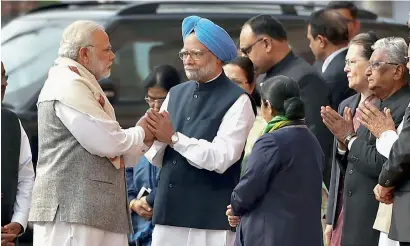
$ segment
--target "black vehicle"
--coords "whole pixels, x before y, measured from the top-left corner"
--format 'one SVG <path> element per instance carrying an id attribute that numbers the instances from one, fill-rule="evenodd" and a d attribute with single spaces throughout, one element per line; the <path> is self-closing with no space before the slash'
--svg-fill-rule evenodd
<path id="1" fill-rule="evenodd" d="M 47 77 L 49 70 L 57 56 L 60 41 L 64 28 L 76 20 L 85 19 L 96 21 L 105 27 L 110 39 L 116 57 L 112 66 L 111 77 L 100 82 L 104 90 L 112 103 L 121 126 L 125 128 L 135 125 L 137 119 L 143 115 L 148 107 L 144 99 L 145 93 L 141 83 L 155 65 L 168 64 L 175 66 L 183 74 L 183 65 L 177 54 L 182 47 L 181 22 L 186 16 L 197 15 L 208 18 L 224 28 L 234 39 L 238 38 L 243 22 L 258 14 L 270 14 L 276 16 L 284 25 L 288 33 L 288 39 L 295 53 L 303 57 L 309 62 L 314 62 L 306 37 L 306 21 L 312 12 L 325 6 L 280 3 L 276 2 L 240 1 L 236 2 L 210 1 L 197 2 L 170 1 L 118 2 L 78 2 L 57 4 L 36 9 L 10 22 L 1 31 L 2 60 L 9 76 L 8 87 L 3 105 L 16 113 L 19 117 L 29 137 L 33 153 L 33 162 L 37 162 L 37 110 L 36 103 L 41 89 Z M 379 20 L 375 14 L 360 9 L 359 15 L 362 25 L 361 31 L 374 30 L 380 37 L 389 36 L 407 37 L 407 26 Z"/>

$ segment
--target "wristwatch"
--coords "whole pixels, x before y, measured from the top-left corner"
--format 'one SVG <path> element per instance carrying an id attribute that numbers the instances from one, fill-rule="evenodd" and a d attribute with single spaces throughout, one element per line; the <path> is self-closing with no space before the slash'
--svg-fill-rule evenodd
<path id="1" fill-rule="evenodd" d="M 345 141 L 344 142 L 346 147 L 348 147 L 349 142 L 353 139 L 351 138 L 353 138 L 357 136 L 357 134 L 353 132 L 354 133 L 351 133 L 345 137 Z"/>
<path id="2" fill-rule="evenodd" d="M 176 144 L 179 140 L 178 134 L 176 131 L 171 137 L 171 142 L 170 146 L 173 147 L 175 143 Z"/>

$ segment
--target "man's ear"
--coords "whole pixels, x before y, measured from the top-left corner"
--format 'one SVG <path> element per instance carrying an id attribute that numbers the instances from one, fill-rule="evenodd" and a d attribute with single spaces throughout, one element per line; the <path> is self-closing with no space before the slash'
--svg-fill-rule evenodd
<path id="1" fill-rule="evenodd" d="M 88 48 L 84 47 L 83 47 L 79 49 L 79 52 L 78 59 L 82 61 L 86 64 L 88 64 L 90 59 L 89 58 L 89 52 Z"/>
<path id="2" fill-rule="evenodd" d="M 400 66 L 397 66 L 394 72 L 393 80 L 394 78 L 394 80 L 398 80 L 402 78 L 402 77 L 405 76 L 406 71 L 407 73 L 407 68 L 402 65 L 398 65 Z"/>
<path id="3" fill-rule="evenodd" d="M 268 53 L 272 51 L 273 49 L 273 45 L 274 47 L 273 43 L 276 42 L 275 40 L 267 38 L 268 37 L 264 37 L 261 42 L 263 42 L 263 44 L 265 47 L 266 52 Z"/>
<path id="4" fill-rule="evenodd" d="M 327 42 L 328 42 L 327 38 L 319 34 L 316 38 L 319 42 L 320 49 L 321 48 L 325 48 L 327 46 Z"/>

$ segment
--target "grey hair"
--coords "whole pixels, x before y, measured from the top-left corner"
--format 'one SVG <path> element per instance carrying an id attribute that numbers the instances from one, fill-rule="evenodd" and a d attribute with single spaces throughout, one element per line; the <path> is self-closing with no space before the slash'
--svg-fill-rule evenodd
<path id="1" fill-rule="evenodd" d="M 58 52 L 58 57 L 64 57 L 69 58 L 75 60 L 77 59 L 80 48 L 92 45 L 92 36 L 95 32 L 100 30 L 104 31 L 104 28 L 100 25 L 93 21 L 84 20 L 80 20 L 72 23 L 64 30 L 60 44 Z"/>
<path id="2" fill-rule="evenodd" d="M 405 56 L 407 56 L 407 53 L 408 47 L 405 40 L 403 38 L 397 37 L 388 37 L 377 40 L 376 42 L 372 47 L 373 50 L 377 50 L 379 49 L 383 50 L 387 52 L 388 62 L 400 64 L 406 64 Z"/>

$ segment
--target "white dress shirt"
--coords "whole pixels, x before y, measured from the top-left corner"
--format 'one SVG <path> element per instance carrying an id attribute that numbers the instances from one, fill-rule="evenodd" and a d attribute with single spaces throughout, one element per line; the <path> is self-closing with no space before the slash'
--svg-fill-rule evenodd
<path id="1" fill-rule="evenodd" d="M 124 159 L 124 163 L 126 167 L 135 166 L 139 159 L 149 148 L 143 142 L 145 137 L 145 133 L 143 128 L 139 126 L 132 127 L 128 129 L 122 129 L 117 121 L 100 120 L 92 116 L 78 111 L 58 101 L 55 104 L 56 115 L 77 140 L 89 153 L 102 157 L 112 158 L 123 155 Z"/>
<path id="2" fill-rule="evenodd" d="M 35 173 L 34 172 L 32 160 L 32 155 L 29 141 L 27 135 L 22 126 L 20 121 L 21 137 L 19 163 L 18 182 L 16 200 L 14 205 L 13 214 L 11 222 L 16 222 L 20 224 L 25 230 L 27 226 L 29 212 L 31 204 L 31 199 L 34 182 Z"/>
<path id="3" fill-rule="evenodd" d="M 348 47 L 344 47 L 334 52 L 329 56 L 326 58 L 322 66 L 322 73 L 324 73 L 331 62 L 336 56 L 347 49 L 348 49 Z"/>

